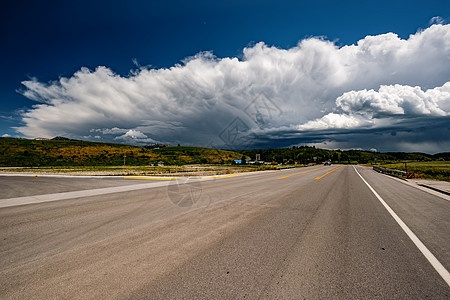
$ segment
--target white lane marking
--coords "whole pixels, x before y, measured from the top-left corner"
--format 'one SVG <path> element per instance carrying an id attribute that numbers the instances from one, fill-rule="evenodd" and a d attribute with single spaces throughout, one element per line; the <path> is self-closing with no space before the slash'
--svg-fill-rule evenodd
<path id="1" fill-rule="evenodd" d="M 155 182 L 149 183 L 105 188 L 94 189 L 50 194 L 38 195 L 21 197 L 5 199 L 0 199 L 0 208 L 22 205 L 29 204 L 63 200 L 71 199 L 75 198 L 93 196 L 123 192 L 145 189 L 157 187 L 166 186 L 174 182 L 165 181 L 161 181 L 159 182 Z"/>
<path id="2" fill-rule="evenodd" d="M 25 173 L 0 173 L 0 176 L 9 177 L 40 177 L 61 178 L 79 178 L 77 179 L 93 178 L 97 179 L 104 178 L 112 179 L 113 178 L 123 178 L 123 176 L 111 176 L 113 175 L 104 176 L 90 175 L 92 176 L 84 175 L 70 175 L 58 174 L 60 175 L 54 174 L 45 174 Z"/>
<path id="3" fill-rule="evenodd" d="M 128 176 L 126 177 L 120 177 L 127 179 L 153 179 L 166 180 L 159 182 L 154 182 L 143 184 L 132 185 L 113 187 L 85 190 L 77 191 L 48 194 L 28 196 L 4 199 L 0 199 L 0 208 L 22 205 L 47 202 L 77 198 L 124 192 L 145 189 L 166 186 L 173 184 L 183 184 L 187 182 L 179 183 L 184 179 L 188 179 L 188 177 L 136 177 Z M 227 175 L 208 176 L 200 177 L 192 177 L 191 180 L 205 181 L 220 178 L 236 177 L 236 174 L 229 174 Z"/>
<path id="4" fill-rule="evenodd" d="M 435 269 L 445 281 L 450 287 L 450 273 L 446 269 L 428 249 L 420 240 L 409 228 L 398 216 L 381 197 L 369 184 L 361 175 L 353 165 L 354 169 L 359 176 L 383 205 L 400 226 L 412 241 L 418 248 Z"/>

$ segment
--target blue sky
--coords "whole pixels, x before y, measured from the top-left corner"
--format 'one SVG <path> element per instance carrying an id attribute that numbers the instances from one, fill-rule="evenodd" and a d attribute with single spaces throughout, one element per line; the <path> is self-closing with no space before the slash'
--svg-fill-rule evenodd
<path id="1" fill-rule="evenodd" d="M 227 1 L 218 3 L 211 1 L 13 1 L 2 5 L 0 12 L 1 59 L 0 88 L 0 136 L 27 137 L 64 135 L 73 138 L 141 144 L 156 142 L 235 148 L 250 147 L 277 147 L 301 144 L 312 144 L 327 148 L 358 148 L 382 151 L 418 151 L 433 152 L 450 151 L 447 89 L 449 62 L 447 26 L 450 16 L 449 1 Z M 392 53 L 377 52 L 373 57 L 349 60 L 357 52 L 373 53 L 373 49 L 395 45 Z M 414 46 L 417 52 L 400 59 L 402 41 Z M 379 37 L 374 41 L 367 41 L 358 50 L 338 51 L 365 39 L 369 36 Z M 420 87 L 423 97 L 418 100 L 397 100 L 407 93 L 418 94 L 414 87 Z M 373 69 L 385 69 L 386 58 L 396 60 L 388 65 L 397 67 L 387 74 L 377 73 Z M 334 64 L 351 65 L 357 69 L 335 69 Z M 236 84 L 228 87 L 229 82 L 246 83 L 235 89 Z M 386 33 L 396 34 L 386 44 Z M 430 40 L 445 46 L 433 48 Z M 333 56 L 339 57 L 321 66 L 323 62 Z M 412 109 L 411 105 L 428 108 L 424 110 Z M 425 45 L 416 45 L 414 40 L 421 40 Z M 412 76 L 407 70 L 424 75 Z M 273 66 L 277 66 L 278 75 L 274 75 Z M 239 74 L 232 73 L 233 68 L 241 70 Z M 375 64 L 373 68 L 364 68 L 369 64 Z M 121 86 L 109 91 L 111 86 Z"/>

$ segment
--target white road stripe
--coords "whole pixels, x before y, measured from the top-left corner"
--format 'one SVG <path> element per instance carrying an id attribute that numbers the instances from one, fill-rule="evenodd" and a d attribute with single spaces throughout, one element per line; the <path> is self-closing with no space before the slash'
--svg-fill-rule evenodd
<path id="1" fill-rule="evenodd" d="M 29 204 L 47 202 L 53 201 L 64 200 L 76 198 L 93 196 L 116 193 L 123 192 L 145 189 L 163 186 L 168 186 L 166 185 L 173 184 L 168 181 L 161 181 L 159 182 L 155 182 L 144 184 L 139 184 L 124 186 L 112 187 L 77 191 L 56 193 L 50 194 L 38 195 L 21 197 L 5 199 L 0 199 L 0 208 L 7 207 Z"/>
<path id="2" fill-rule="evenodd" d="M 85 190 L 38 195 L 19 197 L 14 198 L 0 199 L 0 208 L 22 205 L 70 199 L 76 198 L 93 196 L 116 193 L 166 186 L 174 184 L 186 184 L 190 179 L 190 182 L 195 181 L 206 181 L 220 178 L 226 178 L 239 176 L 236 174 L 228 174 L 226 175 L 207 176 L 199 177 L 159 177 L 131 176 L 121 177 L 119 178 L 132 179 L 155 179 L 164 180 L 164 181 L 141 184 L 104 188 Z M 74 176 L 72 177 L 80 178 L 79 176 Z M 99 178 L 98 176 L 94 176 L 94 178 Z M 107 177 L 111 179 L 111 176 Z M 59 176 L 57 175 L 53 177 Z M 86 178 L 88 177 L 81 177 Z"/>
<path id="3" fill-rule="evenodd" d="M 361 175 L 353 165 L 354 169 L 359 176 L 383 205 L 400 226 L 412 241 L 418 248 L 435 269 L 445 281 L 450 288 L 450 273 L 446 269 L 428 249 L 420 240 L 409 228 L 398 216 L 381 197 L 369 184 Z"/>

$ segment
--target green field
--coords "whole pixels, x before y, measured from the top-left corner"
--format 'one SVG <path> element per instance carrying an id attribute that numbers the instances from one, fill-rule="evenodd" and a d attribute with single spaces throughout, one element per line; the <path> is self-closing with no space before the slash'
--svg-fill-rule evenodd
<path id="1" fill-rule="evenodd" d="M 302 166 L 331 160 L 333 164 L 355 164 L 378 165 L 396 169 L 406 170 L 402 162 L 408 161 L 408 171 L 416 172 L 416 178 L 427 178 L 450 181 L 450 152 L 436 154 L 393 152 L 382 153 L 359 150 L 329 150 L 306 146 L 294 146 L 287 148 L 230 151 L 200 147 L 182 146 L 151 145 L 144 147 L 121 144 L 72 140 L 61 137 L 57 137 L 51 140 L 37 140 L 18 138 L 0 138 L 0 169 L 4 172 L 18 172 L 96 175 L 144 175 L 167 174 L 195 176 L 202 176 L 206 174 L 223 174 L 257 170 L 276 169 L 278 165 Z M 270 164 L 235 166 L 234 161 L 244 158 L 254 160 L 258 154 L 260 160 Z"/>
<path id="2" fill-rule="evenodd" d="M 415 173 L 415 178 L 430 179 L 450 181 L 450 161 L 432 161 L 428 162 L 407 162 L 405 168 L 405 163 L 397 163 L 381 165 L 379 166 L 383 167 L 406 171 Z"/>
<path id="3" fill-rule="evenodd" d="M 222 175 L 236 173 L 267 170 L 275 170 L 278 166 L 252 165 L 208 165 L 197 164 L 193 165 L 171 166 L 63 166 L 41 167 L 0 167 L 0 172 L 7 173 L 49 174 L 73 175 L 94 176 L 152 176 L 152 175 L 185 177 L 186 176 L 201 176 Z"/>

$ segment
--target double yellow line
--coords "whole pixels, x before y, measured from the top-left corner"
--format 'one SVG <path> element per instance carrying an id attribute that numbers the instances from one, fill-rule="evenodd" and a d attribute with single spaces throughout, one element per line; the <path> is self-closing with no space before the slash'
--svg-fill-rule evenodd
<path id="1" fill-rule="evenodd" d="M 140 176 L 125 176 L 122 178 L 129 179 L 143 179 L 160 180 L 178 180 L 183 178 L 181 177 L 158 177 Z"/>
<path id="2" fill-rule="evenodd" d="M 281 177 L 277 178 L 278 179 L 282 179 L 297 175 L 302 174 L 308 173 L 309 172 L 318 170 L 323 169 L 328 167 L 320 167 L 322 168 L 318 168 L 302 172 L 296 173 Z M 321 176 L 315 178 L 315 180 L 318 180 L 322 178 L 336 170 L 342 167 L 343 166 L 340 166 L 328 172 Z"/>
<path id="3" fill-rule="evenodd" d="M 342 167 L 343 166 L 340 166 L 328 172 L 321 176 L 315 178 L 315 180 L 318 180 L 322 178 L 336 170 Z"/>
<path id="4" fill-rule="evenodd" d="M 236 174 L 232 174 L 230 175 L 219 175 L 215 176 L 195 177 L 163 177 L 143 176 L 125 176 L 122 178 L 129 179 L 141 179 L 160 180 L 172 180 L 191 179 L 208 179 L 225 178 L 239 176 Z"/>
<path id="5" fill-rule="evenodd" d="M 327 167 L 320 167 L 322 168 L 318 168 L 302 172 L 298 173 L 296 173 L 285 176 L 277 178 L 278 179 L 282 179 L 297 175 L 302 174 L 304 174 L 312 171 L 319 170 Z"/>

